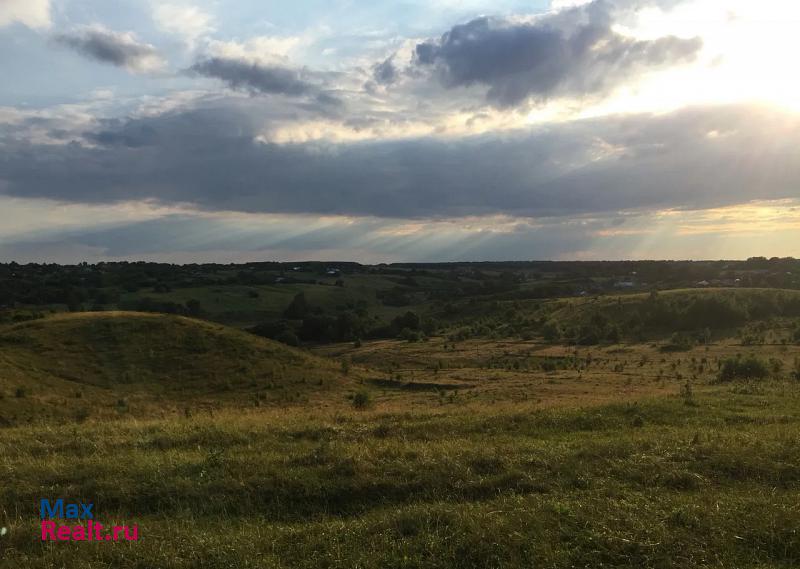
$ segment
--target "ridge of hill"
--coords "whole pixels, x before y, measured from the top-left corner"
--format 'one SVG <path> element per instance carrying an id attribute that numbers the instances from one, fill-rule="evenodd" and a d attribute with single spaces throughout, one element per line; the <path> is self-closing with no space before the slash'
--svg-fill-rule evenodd
<path id="1" fill-rule="evenodd" d="M 281 344 L 221 325 L 179 316 L 129 312 L 94 312 L 62 314 L 43 319 L 0 327 L 0 424 L 35 421 L 37 416 L 58 417 L 77 413 L 83 416 L 109 411 L 116 414 L 184 406 L 212 407 L 226 404 L 249 405 L 303 403 L 316 394 L 344 384 L 347 380 L 336 363 Z"/>

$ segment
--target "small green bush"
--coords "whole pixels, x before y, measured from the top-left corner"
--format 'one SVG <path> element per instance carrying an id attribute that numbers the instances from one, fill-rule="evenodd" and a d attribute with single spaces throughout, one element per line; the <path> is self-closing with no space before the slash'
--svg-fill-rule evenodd
<path id="1" fill-rule="evenodd" d="M 768 363 L 752 355 L 742 359 L 738 358 L 731 358 L 723 361 L 718 376 L 718 381 L 725 382 L 741 379 L 767 379 L 770 375 L 770 367 Z"/>

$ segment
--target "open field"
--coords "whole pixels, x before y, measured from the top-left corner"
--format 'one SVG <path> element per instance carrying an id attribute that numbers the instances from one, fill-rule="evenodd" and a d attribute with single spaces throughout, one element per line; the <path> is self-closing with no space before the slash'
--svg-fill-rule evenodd
<path id="1" fill-rule="evenodd" d="M 426 405 L 405 412 L 383 410 L 380 403 L 365 411 L 254 410 L 199 417 L 4 430 L 0 475 L 12 482 L 2 487 L 2 523 L 11 529 L 2 546 L 7 567 L 571 567 L 795 567 L 800 560 L 800 540 L 795 529 L 800 521 L 800 463 L 798 397 L 794 384 L 771 382 L 744 390 L 727 386 L 696 389 L 690 400 L 674 392 L 591 408 L 545 408 L 529 403 Z M 93 500 L 99 520 L 139 523 L 140 542 L 124 544 L 40 544 L 34 504 L 43 494 Z"/>
<path id="2" fill-rule="evenodd" d="M 173 315 L 112 311 L 61 314 L 0 326 L 0 476 L 5 482 L 0 489 L 0 567 L 178 568 L 303 567 L 371 568 L 641 567 L 796 567 L 800 562 L 800 382 L 800 361 L 794 291 L 695 290 L 604 297 L 523 301 L 482 300 L 431 335 L 316 343 L 302 350 L 213 322 Z M 59 498 L 93 503 L 98 523 L 138 525 L 138 542 L 58 543 L 40 541 L 38 500 Z M 627 331 L 633 321 L 642 323 L 643 341 Z M 559 323 L 559 339 L 546 338 L 551 322 Z M 699 330 L 683 327 L 707 318 L 712 326 Z M 673 329 L 663 326 L 663 314 L 676 318 Z M 608 339 L 615 325 L 625 329 L 615 341 Z M 598 341 L 581 344 L 587 329 Z"/>

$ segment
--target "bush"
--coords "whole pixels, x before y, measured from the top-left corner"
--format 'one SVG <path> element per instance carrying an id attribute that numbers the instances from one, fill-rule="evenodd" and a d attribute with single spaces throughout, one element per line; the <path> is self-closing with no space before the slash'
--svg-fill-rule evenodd
<path id="1" fill-rule="evenodd" d="M 577 344 L 585 346 L 599 344 L 602 332 L 600 328 L 596 326 L 584 325 L 580 329 L 575 340 Z"/>
<path id="2" fill-rule="evenodd" d="M 354 408 L 359 409 L 364 409 L 368 407 L 371 402 L 371 397 L 369 393 L 365 390 L 360 390 L 354 394 L 352 398 L 352 404 Z"/>
<path id="3" fill-rule="evenodd" d="M 394 329 L 402 331 L 406 329 L 414 331 L 420 330 L 421 320 L 419 316 L 413 312 L 409 311 L 403 315 L 395 317 L 392 321 L 391 325 Z"/>
<path id="4" fill-rule="evenodd" d="M 542 329 L 542 334 L 546 342 L 550 343 L 554 343 L 559 341 L 562 337 L 562 332 L 560 328 L 557 323 L 551 322 L 547 322 Z"/>
<path id="5" fill-rule="evenodd" d="M 408 342 L 418 342 L 422 340 L 423 336 L 421 332 L 417 330 L 413 330 L 408 328 L 404 328 L 400 333 L 400 338 Z"/>
<path id="6" fill-rule="evenodd" d="M 670 339 L 669 343 L 665 344 L 661 349 L 662 352 L 678 352 L 691 350 L 694 346 L 694 339 L 688 335 L 683 333 L 674 333 Z"/>
<path id="7" fill-rule="evenodd" d="M 770 368 L 769 364 L 758 358 L 751 355 L 744 359 L 736 358 L 727 359 L 722 364 L 718 377 L 718 381 L 725 382 L 741 379 L 764 379 L 770 377 Z"/>
<path id="8" fill-rule="evenodd" d="M 300 341 L 298 337 L 293 330 L 285 329 L 276 335 L 274 339 L 277 341 L 290 346 L 296 347 L 300 346 Z"/>

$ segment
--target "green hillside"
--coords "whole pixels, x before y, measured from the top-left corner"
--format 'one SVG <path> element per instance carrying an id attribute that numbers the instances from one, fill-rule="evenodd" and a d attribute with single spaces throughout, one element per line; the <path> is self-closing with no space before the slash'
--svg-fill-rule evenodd
<path id="1" fill-rule="evenodd" d="M 565 328 L 572 326 L 576 339 L 591 332 L 602 338 L 611 331 L 618 330 L 617 337 L 642 340 L 655 338 L 666 334 L 700 332 L 719 334 L 760 335 L 761 329 L 757 324 L 778 319 L 788 324 L 795 318 L 800 317 L 800 291 L 765 289 L 686 289 L 647 294 L 576 299 L 565 302 L 551 313 L 550 321 L 560 323 Z M 785 334 L 776 334 L 769 343 L 777 343 L 790 336 L 788 328 Z"/>
<path id="2" fill-rule="evenodd" d="M 523 337 L 543 337 L 546 342 L 588 344 L 662 340 L 676 333 L 693 336 L 740 337 L 751 343 L 777 343 L 794 342 L 800 310 L 800 291 L 775 289 L 737 288 L 700 288 L 629 294 L 586 296 L 548 300 L 485 301 L 480 303 L 466 303 L 450 309 L 448 336 L 457 339 L 476 337 L 504 338 Z"/>
<path id="3" fill-rule="evenodd" d="M 343 374 L 334 363 L 259 337 L 220 325 L 178 316 L 122 312 L 64 314 L 0 328 L 0 420 L 5 423 L 27 422 L 77 413 L 83 417 L 109 414 L 146 413 L 149 409 L 210 408 L 224 404 L 248 405 L 304 402 L 315 394 L 343 383 Z"/>

